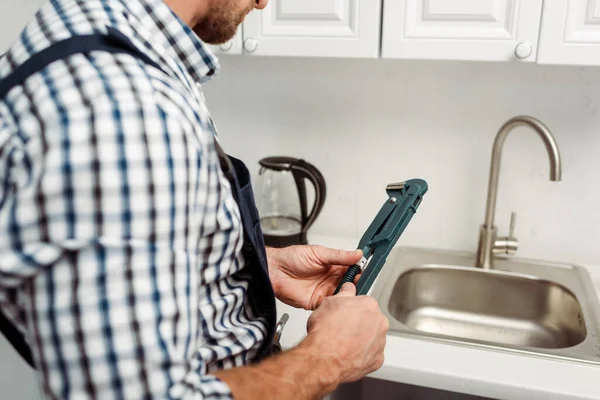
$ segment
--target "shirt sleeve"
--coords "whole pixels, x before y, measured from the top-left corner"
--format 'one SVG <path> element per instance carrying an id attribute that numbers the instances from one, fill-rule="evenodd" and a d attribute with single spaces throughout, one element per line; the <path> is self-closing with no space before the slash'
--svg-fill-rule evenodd
<path id="1" fill-rule="evenodd" d="M 201 314 L 197 305 L 206 301 L 201 279 L 202 249 L 192 245 L 203 240 L 191 235 L 192 229 L 187 224 L 193 208 L 202 208 L 211 193 L 209 183 L 218 169 L 218 160 L 208 140 L 202 140 L 192 118 L 181 111 L 181 105 L 166 86 L 157 95 L 156 84 L 142 78 L 136 62 L 113 62 L 114 76 L 106 77 L 90 66 L 71 76 L 57 65 L 55 73 L 62 77 L 63 95 L 55 96 L 48 84 L 37 89 L 37 95 L 48 99 L 42 107 L 23 112 L 23 133 L 30 136 L 23 154 L 19 154 L 18 172 L 9 176 L 0 172 L 0 196 L 0 291 L 16 290 L 41 386 L 48 398 L 231 399 L 232 395 L 227 385 L 211 374 L 200 348 L 209 339 L 202 331 L 203 322 L 211 316 Z"/>

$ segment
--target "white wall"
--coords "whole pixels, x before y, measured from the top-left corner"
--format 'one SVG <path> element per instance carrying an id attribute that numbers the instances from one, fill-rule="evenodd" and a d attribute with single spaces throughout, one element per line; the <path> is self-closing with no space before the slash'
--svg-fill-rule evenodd
<path id="1" fill-rule="evenodd" d="M 19 33 L 37 10 L 38 10 L 45 0 L 21 0 L 17 1 L 13 0 L 0 0 L 0 55 L 4 53 L 7 49 L 17 38 Z"/>
<path id="2" fill-rule="evenodd" d="M 553 132 L 561 150 L 563 162 L 563 182 L 549 183 L 549 167 L 545 150 L 537 135 L 525 129 L 516 130 L 507 140 L 502 164 L 496 221 L 501 234 L 507 234 L 510 212 L 518 211 L 516 234 L 521 244 L 520 256 L 568 262 L 600 264 L 600 187 L 597 183 L 600 177 L 600 113 L 600 68 L 547 67 L 513 64 L 368 60 L 221 57 L 223 70 L 215 80 L 205 86 L 205 93 L 226 150 L 242 158 L 257 170 L 257 160 L 263 156 L 279 154 L 303 157 L 321 170 L 327 180 L 328 196 L 325 208 L 313 229 L 314 233 L 350 237 L 357 241 L 386 198 L 385 183 L 417 177 L 428 180 L 430 190 L 399 244 L 475 251 L 479 226 L 483 221 L 492 142 L 504 120 L 519 114 L 531 114 L 547 124 Z"/>

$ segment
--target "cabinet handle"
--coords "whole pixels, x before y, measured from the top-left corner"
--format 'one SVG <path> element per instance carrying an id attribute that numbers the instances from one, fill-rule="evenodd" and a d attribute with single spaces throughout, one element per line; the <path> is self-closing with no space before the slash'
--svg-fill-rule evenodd
<path id="1" fill-rule="evenodd" d="M 256 39 L 252 38 L 249 38 L 244 41 L 244 50 L 250 53 L 252 53 L 256 51 L 258 46 L 258 42 Z"/>
<path id="2" fill-rule="evenodd" d="M 223 51 L 227 52 L 228 51 L 233 47 L 233 42 L 231 41 L 229 41 L 225 43 L 220 45 L 219 48 Z"/>
<path id="3" fill-rule="evenodd" d="M 520 59 L 525 59 L 532 55 L 533 50 L 532 46 L 528 43 L 526 42 L 522 42 L 516 45 L 515 52 L 516 57 Z"/>

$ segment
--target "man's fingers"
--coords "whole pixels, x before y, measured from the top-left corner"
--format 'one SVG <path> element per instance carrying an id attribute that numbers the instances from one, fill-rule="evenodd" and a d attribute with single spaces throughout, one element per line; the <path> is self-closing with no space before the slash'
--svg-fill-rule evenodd
<path id="1" fill-rule="evenodd" d="M 342 265 L 347 266 L 352 265 L 356 263 L 360 260 L 362 256 L 362 250 L 347 251 L 339 249 L 334 249 L 325 247 L 317 246 L 313 246 L 312 250 L 317 258 L 321 261 L 322 264 L 329 265 Z"/>
<path id="2" fill-rule="evenodd" d="M 340 291 L 338 292 L 337 296 L 346 297 L 352 297 L 356 295 L 356 287 L 351 283 L 345 283 L 342 287 Z"/>

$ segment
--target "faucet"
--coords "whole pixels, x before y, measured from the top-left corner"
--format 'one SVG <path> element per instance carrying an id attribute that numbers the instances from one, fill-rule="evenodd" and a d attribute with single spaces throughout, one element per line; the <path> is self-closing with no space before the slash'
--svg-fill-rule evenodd
<path id="1" fill-rule="evenodd" d="M 561 160 L 557 143 L 548 128 L 538 120 L 529 116 L 518 116 L 506 121 L 497 134 L 493 147 L 489 180 L 485 218 L 484 224 L 481 226 L 476 261 L 476 268 L 493 269 L 493 254 L 515 254 L 518 248 L 518 240 L 513 237 L 516 215 L 512 213 L 508 237 L 497 237 L 494 221 L 499 176 L 501 153 L 506 138 L 514 128 L 521 126 L 527 126 L 533 129 L 541 138 L 549 155 L 550 169 L 550 181 L 561 181 Z"/>

